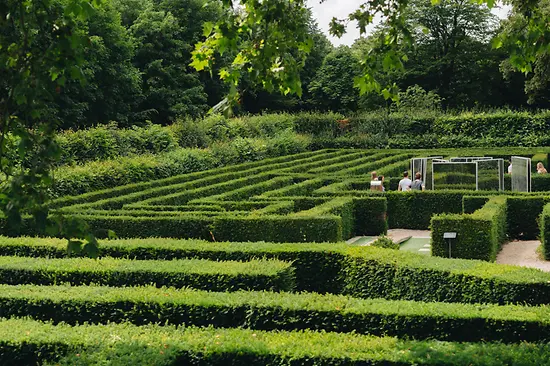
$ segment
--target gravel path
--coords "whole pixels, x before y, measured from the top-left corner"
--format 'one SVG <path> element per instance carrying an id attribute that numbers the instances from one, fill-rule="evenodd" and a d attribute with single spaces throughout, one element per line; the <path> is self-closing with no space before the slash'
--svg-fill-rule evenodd
<path id="1" fill-rule="evenodd" d="M 536 250 L 541 243 L 538 241 L 513 241 L 503 245 L 503 248 L 497 256 L 496 262 L 502 264 L 509 264 L 541 269 L 541 270 L 550 272 L 550 261 L 544 261 L 539 258 Z"/>

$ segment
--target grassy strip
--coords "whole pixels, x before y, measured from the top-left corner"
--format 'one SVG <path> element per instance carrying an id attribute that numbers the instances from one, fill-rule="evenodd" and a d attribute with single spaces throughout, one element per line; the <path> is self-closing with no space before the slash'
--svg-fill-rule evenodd
<path id="1" fill-rule="evenodd" d="M 176 365 L 189 364 L 212 365 L 302 365 L 306 364 L 323 365 L 443 365 L 541 365 L 550 363 L 550 345 L 522 343 L 517 345 L 437 342 L 439 341 L 405 341 L 394 338 L 306 331 L 292 332 L 267 332 L 243 329 L 183 328 L 121 324 L 69 326 L 64 324 L 56 325 L 21 319 L 0 320 L 0 362 L 4 365 L 37 364 L 50 361 L 57 365 Z"/>
<path id="2" fill-rule="evenodd" d="M 159 287 L 163 286 L 186 287 L 215 291 L 232 291 L 243 289 L 289 291 L 294 288 L 293 269 L 290 264 L 275 260 L 251 260 L 247 262 L 240 262 L 232 261 L 220 262 L 198 259 L 190 259 L 166 261 L 150 260 L 146 261 L 106 258 L 95 260 L 84 258 L 52 259 L 25 257 L 7 257 L 0 257 L 0 283 L 15 285 L 20 284 L 33 284 L 48 285 L 60 283 L 67 283 L 78 285 L 93 283 L 112 286 L 129 286 L 153 284 Z"/>
<path id="3" fill-rule="evenodd" d="M 370 299 L 366 300 L 334 295 L 322 295 L 314 293 L 232 292 L 212 292 L 187 289 L 177 290 L 172 288 L 136 287 L 119 288 L 91 286 L 45 286 L 23 285 L 16 286 L 0 285 L 0 317 L 29 316 L 34 319 L 75 324 L 87 322 L 95 323 L 122 322 L 127 321 L 137 325 L 153 323 L 163 324 L 210 325 L 217 327 L 240 327 L 264 330 L 301 330 L 305 329 L 344 332 L 417 339 L 433 339 L 455 341 L 549 342 L 550 338 L 550 308 L 546 306 L 539 307 L 456 304 Z"/>

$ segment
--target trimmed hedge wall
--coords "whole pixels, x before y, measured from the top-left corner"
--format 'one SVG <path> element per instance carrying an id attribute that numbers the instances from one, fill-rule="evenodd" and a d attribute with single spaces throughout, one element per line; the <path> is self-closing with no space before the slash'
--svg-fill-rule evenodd
<path id="1" fill-rule="evenodd" d="M 285 291 L 293 290 L 295 286 L 293 268 L 290 264 L 275 260 L 256 260 L 252 259 L 248 262 L 236 262 L 232 261 L 216 262 L 199 259 L 187 259 L 168 261 L 142 261 L 106 258 L 95 260 L 84 258 L 58 259 L 49 259 L 22 257 L 0 257 L 0 283 L 15 285 L 20 284 L 26 284 L 49 285 L 59 283 L 69 283 L 73 285 L 79 285 L 92 283 L 111 286 L 143 285 L 152 284 L 158 286 L 190 287 L 213 291 L 234 291 L 242 289 Z"/>
<path id="2" fill-rule="evenodd" d="M 354 228 L 354 235 L 378 235 L 387 233 L 388 226 L 387 219 L 387 198 L 369 197 L 358 197 L 353 198 L 355 223 Z"/>
<path id="3" fill-rule="evenodd" d="M 542 245 L 542 252 L 545 260 L 550 260 L 550 204 L 546 204 L 540 217 L 540 238 Z"/>
<path id="4" fill-rule="evenodd" d="M 550 303 L 550 274 L 534 269 L 496 264 L 473 260 L 448 259 L 433 257 L 398 251 L 368 247 L 368 249 L 355 248 L 349 250 L 348 262 L 342 269 L 345 287 L 342 293 L 351 296 L 363 298 L 381 298 L 403 300 L 474 303 L 491 303 L 502 304 L 513 303 L 535 305 Z"/>
<path id="5" fill-rule="evenodd" d="M 534 269 L 496 264 L 473 260 L 448 259 L 370 247 L 354 247 L 341 243 L 320 244 L 306 243 L 287 244 L 267 243 L 214 243 L 192 240 L 158 239 L 143 239 L 101 241 L 100 246 L 100 255 L 140 259 L 164 259 L 199 258 L 204 259 L 246 261 L 252 258 L 274 258 L 291 263 L 295 270 L 298 291 L 341 293 L 362 298 L 381 298 L 427 301 L 478 303 L 515 303 L 535 305 L 550 304 L 550 274 Z M 66 241 L 57 239 L 21 238 L 0 238 L 0 254 L 59 257 L 66 257 Z"/>
<path id="6" fill-rule="evenodd" d="M 483 207 L 472 214 L 457 215 L 449 214 L 437 215 L 433 217 L 431 222 L 432 252 L 434 256 L 484 260 L 489 261 L 495 261 L 497 254 L 506 238 L 507 213 L 507 198 L 502 196 L 491 197 Z M 451 253 L 449 253 L 449 246 L 447 240 L 443 239 L 444 232 L 457 232 L 457 238 L 452 240 Z"/>
<path id="7" fill-rule="evenodd" d="M 183 289 L 140 287 L 115 288 L 92 286 L 34 286 L 30 285 L 12 286 L 0 285 L 0 317 L 29 316 L 33 319 L 73 324 L 92 323 L 118 323 L 127 321 L 137 325 L 148 323 L 204 326 L 209 325 L 219 328 L 250 328 L 264 330 L 297 330 L 304 329 L 400 337 L 405 338 L 457 341 L 550 342 L 550 310 L 545 307 L 502 306 L 412 302 L 375 299 L 361 300 L 348 297 L 310 293 L 228 292 L 220 293 Z"/>
<path id="8" fill-rule="evenodd" d="M 241 217 L 235 216 L 219 216 L 214 219 L 214 229 L 213 233 L 216 240 L 223 241 L 258 241 L 281 242 L 336 242 L 344 240 L 342 218 L 334 215 L 318 216 L 304 216 L 291 215 L 287 216 L 245 216 Z"/>
<path id="9" fill-rule="evenodd" d="M 508 230 L 510 237 L 523 240 L 533 240 L 538 238 L 539 230 L 538 219 L 543 210 L 543 206 L 550 201 L 550 197 L 542 197 L 508 197 Z"/>
<path id="10" fill-rule="evenodd" d="M 3 365 L 42 364 L 48 360 L 58 365 L 97 365 L 101 364 L 132 365 L 171 365 L 194 364 L 219 366 L 224 365 L 396 365 L 542 365 L 550 363 L 550 345 L 524 343 L 509 345 L 494 343 L 455 343 L 432 341 L 399 340 L 395 338 L 309 331 L 287 332 L 266 332 L 257 330 L 159 326 L 138 326 L 123 324 L 69 326 L 65 324 L 54 325 L 25 319 L 0 320 L 0 361 Z"/>

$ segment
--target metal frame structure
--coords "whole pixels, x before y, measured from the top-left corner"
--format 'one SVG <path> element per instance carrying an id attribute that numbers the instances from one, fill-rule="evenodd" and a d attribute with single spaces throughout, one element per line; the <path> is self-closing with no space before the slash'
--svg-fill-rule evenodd
<path id="1" fill-rule="evenodd" d="M 504 190 L 504 172 L 505 170 L 504 159 L 500 158 L 484 157 L 475 157 L 455 158 L 449 159 L 452 161 L 445 160 L 440 157 L 431 157 L 429 158 L 415 158 L 411 159 L 411 170 L 414 171 L 416 166 L 420 165 L 424 180 L 427 189 L 433 190 L 435 187 L 435 180 L 433 175 L 434 165 L 441 164 L 475 164 L 476 190 L 479 190 L 479 176 L 480 168 L 479 163 L 490 161 L 497 161 L 498 187 L 499 192 Z M 429 178 L 427 172 L 428 160 L 431 160 L 431 175 Z M 462 159 L 467 161 L 455 161 Z"/>

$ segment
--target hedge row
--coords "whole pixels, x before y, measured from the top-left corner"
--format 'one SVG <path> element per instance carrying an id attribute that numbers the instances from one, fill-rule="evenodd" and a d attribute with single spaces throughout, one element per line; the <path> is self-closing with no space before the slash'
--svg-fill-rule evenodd
<path id="1" fill-rule="evenodd" d="M 238 140 L 214 146 L 208 149 L 195 149 L 181 148 L 171 151 L 154 155 L 144 155 L 129 157 L 120 157 L 110 160 L 91 162 L 81 165 L 60 167 L 54 171 L 55 180 L 50 192 L 51 196 L 55 198 L 68 195 L 76 195 L 97 190 L 105 189 L 148 180 L 168 178 L 173 176 L 211 169 L 221 166 L 262 160 L 268 158 L 303 152 L 307 151 L 297 136 L 297 148 L 289 149 L 282 146 L 270 146 L 277 140 L 259 141 Z"/>
<path id="2" fill-rule="evenodd" d="M 192 290 L 176 290 L 171 288 L 137 287 L 118 288 L 91 286 L 38 286 L 28 285 L 14 286 L 0 285 L 0 317 L 31 317 L 38 320 L 77 324 L 87 322 L 94 324 L 129 322 L 138 325 L 153 323 L 164 324 L 205 326 L 209 325 L 219 328 L 249 328 L 263 330 L 316 330 L 418 339 L 433 339 L 455 341 L 550 342 L 550 324 L 548 307 L 503 306 L 413 302 L 376 299 L 365 300 L 333 295 L 256 292 L 212 292 Z"/>
<path id="3" fill-rule="evenodd" d="M 218 365 L 302 365 L 306 364 L 325 365 L 444 365 L 541 365 L 550 363 L 550 345 L 524 343 L 509 345 L 494 343 L 457 343 L 430 341 L 399 340 L 395 338 L 309 331 L 287 332 L 267 332 L 255 330 L 160 326 L 137 326 L 126 324 L 92 325 L 71 326 L 64 324 L 55 325 L 29 320 L 12 319 L 0 321 L 0 361 L 3 365 L 42 364 L 49 361 L 57 365 L 98 365 L 102 364 L 131 365 L 179 365 L 183 364 Z"/>
<path id="4" fill-rule="evenodd" d="M 297 291 L 340 293 L 362 298 L 382 298 L 404 300 L 477 303 L 518 303 L 536 305 L 550 303 L 550 274 L 534 269 L 495 264 L 481 261 L 428 257 L 411 253 L 370 247 L 351 247 L 343 243 L 317 244 L 310 243 L 282 244 L 260 242 L 256 243 L 214 243 L 192 240 L 158 239 L 141 239 L 105 241 L 100 242 L 100 254 L 104 256 L 122 257 L 134 259 L 170 259 L 197 258 L 201 259 L 245 261 L 255 258 L 272 258 L 292 263 L 296 273 Z M 11 255 L 66 257 L 66 242 L 58 239 L 23 238 L 4 238 L 0 239 L 0 254 Z"/>
<path id="5" fill-rule="evenodd" d="M 178 142 L 171 130 L 158 125 L 151 125 L 144 127 L 134 127 L 130 129 L 120 129 L 113 125 L 104 125 L 85 130 L 73 131 L 66 131 L 56 136 L 56 141 L 61 150 L 61 164 L 80 163 L 96 160 L 102 160 L 135 154 L 153 153 L 154 154 L 169 151 L 174 149 L 178 146 Z"/>
<path id="6" fill-rule="evenodd" d="M 550 204 L 546 204 L 540 216 L 540 239 L 542 243 L 542 251 L 543 255 L 546 260 L 550 260 Z"/>
<path id="7" fill-rule="evenodd" d="M 217 262 L 200 259 L 185 259 L 169 261 L 150 260 L 146 261 L 106 258 L 95 260 L 84 258 L 52 259 L 4 256 L 0 258 L 0 283 L 15 285 L 20 284 L 30 284 L 49 285 L 59 283 L 68 283 L 74 285 L 88 284 L 93 283 L 111 286 L 120 286 L 153 284 L 157 286 L 191 287 L 201 289 L 215 291 L 234 291 L 242 289 L 289 291 L 295 287 L 293 268 L 290 264 L 275 260 L 251 260 L 247 262 L 237 262 L 233 261 Z"/>
<path id="8" fill-rule="evenodd" d="M 243 154 L 231 155 L 223 159 L 211 149 L 202 150 L 194 149 L 178 149 L 174 151 L 153 156 L 124 157 L 106 161 L 89 163 L 81 166 L 69 167 L 62 167 L 55 172 L 55 181 L 52 190 L 53 197 L 79 194 L 96 190 L 104 189 L 141 181 L 166 178 L 171 176 L 205 170 L 228 164 L 233 164 L 245 161 L 255 161 L 271 156 L 279 156 L 283 154 L 270 154 L 258 156 L 251 156 L 243 151 Z M 541 153 L 547 154 L 549 149 L 539 148 L 510 148 L 506 149 L 465 149 L 415 150 L 411 153 L 416 156 L 436 154 L 446 156 L 453 155 L 483 155 L 508 158 L 512 155 L 530 156 Z M 382 174 L 389 175 L 398 174 L 406 159 L 402 163 L 398 161 L 383 161 L 379 164 L 367 163 L 357 171 L 352 169 L 352 174 L 367 174 L 376 169 L 390 169 Z M 546 176 L 533 176 L 533 190 L 550 190 L 550 179 Z M 381 152 L 374 149 L 373 153 L 377 154 L 376 160 L 380 161 L 390 155 L 403 154 L 403 150 L 389 150 Z M 324 167 L 319 160 L 315 165 L 311 166 L 312 171 L 328 169 L 341 168 L 345 166 L 345 162 L 331 164 L 331 167 Z M 360 154 L 361 152 L 347 150 L 343 154 Z M 358 149 L 366 146 L 357 146 Z M 355 146 L 342 146 L 348 148 Z M 331 158 L 337 158 L 336 154 Z M 342 174 L 348 174 L 345 170 Z M 329 155 L 325 158 L 331 159 Z M 321 146 L 315 149 L 324 148 Z M 509 180 L 505 182 L 509 185 Z"/>
<path id="9" fill-rule="evenodd" d="M 507 198 L 502 196 L 497 196 L 490 198 L 484 206 L 476 211 L 472 214 L 443 214 L 434 216 L 431 221 L 432 253 L 434 256 L 484 260 L 489 261 L 495 261 L 497 254 L 506 238 L 507 232 Z M 457 233 L 456 239 L 453 239 L 450 245 L 443 237 L 445 232 L 453 232 Z"/>
<path id="10" fill-rule="evenodd" d="M 262 167 L 266 164 L 283 164 L 286 162 L 291 162 L 295 164 L 296 160 L 306 159 L 323 159 L 326 154 L 333 154 L 328 151 L 322 151 L 320 152 L 311 152 L 274 158 L 261 161 L 228 166 L 209 170 L 186 174 L 182 174 L 162 179 L 153 180 L 146 182 L 129 184 L 81 194 L 77 196 L 68 196 L 52 200 L 50 207 L 55 208 L 70 204 L 78 204 L 96 201 L 102 199 L 106 199 L 137 192 L 142 190 L 161 187 L 176 184 L 178 184 L 209 177 L 213 175 L 222 175 L 228 173 L 236 173 Z"/>

